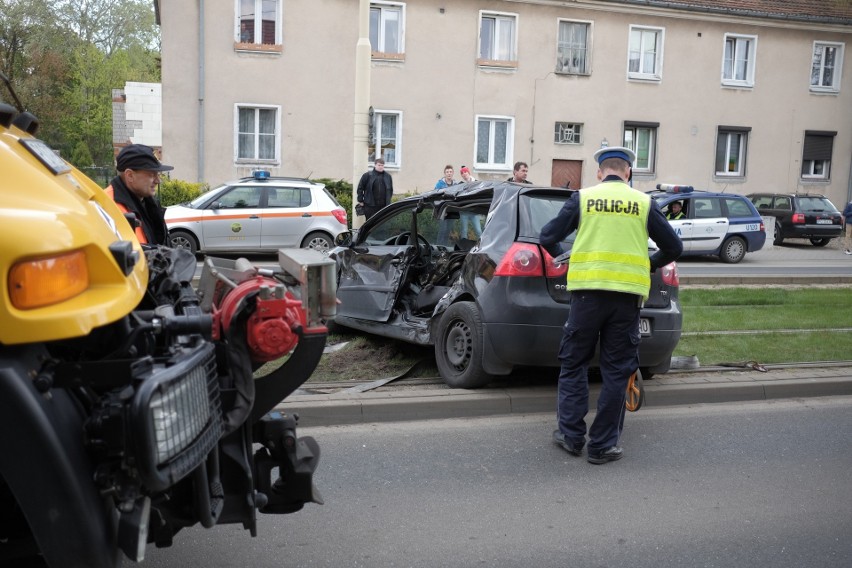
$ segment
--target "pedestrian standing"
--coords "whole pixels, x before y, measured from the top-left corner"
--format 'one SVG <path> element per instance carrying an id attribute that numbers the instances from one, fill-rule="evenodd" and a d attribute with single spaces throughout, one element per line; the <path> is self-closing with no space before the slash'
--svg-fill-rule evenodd
<path id="1" fill-rule="evenodd" d="M 480 215 L 472 213 L 460 212 L 461 230 L 460 234 L 462 239 L 468 239 L 469 235 L 468 227 L 472 226 L 476 240 L 482 235 L 482 228 L 480 222 Z M 463 165 L 460 169 L 460 174 L 462 177 L 462 183 L 469 183 L 478 181 L 471 173 L 469 168 Z"/>
<path id="2" fill-rule="evenodd" d="M 434 190 L 440 190 L 456 184 L 457 183 L 454 179 L 454 169 L 452 165 L 449 164 L 444 167 L 444 173 L 443 177 L 438 180 L 435 185 Z"/>
<path id="3" fill-rule="evenodd" d="M 164 219 L 164 209 L 155 198 L 156 191 L 160 181 L 160 173 L 173 170 L 172 166 L 162 164 L 155 155 L 151 147 L 140 144 L 132 144 L 122 148 L 116 158 L 116 169 L 118 174 L 104 190 L 112 198 L 123 213 L 134 215 L 137 223 L 134 228 L 137 238 L 141 244 L 156 245 L 168 245 L 168 232 Z"/>
<path id="4" fill-rule="evenodd" d="M 528 164 L 521 161 L 519 161 L 514 164 L 513 169 L 513 175 L 506 180 L 510 182 L 530 184 L 533 182 L 527 180 L 528 170 Z"/>
<path id="5" fill-rule="evenodd" d="M 677 259 L 682 251 L 682 243 L 654 201 L 646 194 L 628 186 L 635 153 L 626 147 L 607 147 L 596 152 L 594 158 L 599 165 L 597 175 L 598 185 L 573 192 L 555 218 L 548 222 L 541 231 L 540 243 L 554 258 L 563 254 L 562 241 L 576 229 L 577 233 L 571 252 L 566 287 L 572 292 L 571 308 L 565 325 L 558 355 L 561 365 L 558 387 L 558 428 L 553 434 L 554 441 L 572 455 L 580 456 L 586 443 L 589 389 L 587 371 L 599 342 L 600 346 L 599 362 L 602 381 L 595 418 L 588 432 L 588 462 L 601 464 L 620 459 L 624 454 L 619 442 L 624 420 L 626 389 L 629 377 L 638 369 L 639 319 L 642 304 L 649 294 L 651 272 Z M 648 245 L 649 235 L 660 249 L 649 256 Z"/>
<path id="6" fill-rule="evenodd" d="M 369 219 L 385 206 L 391 203 L 393 192 L 393 184 L 391 175 L 384 170 L 385 166 L 385 160 L 380 157 L 375 159 L 373 169 L 366 172 L 362 175 L 357 188 L 357 205 L 362 206 L 366 219 Z"/>
<path id="7" fill-rule="evenodd" d="M 844 223 L 845 228 L 844 239 L 845 250 L 844 251 L 846 255 L 852 255 L 852 199 L 846 205 L 843 211 Z"/>

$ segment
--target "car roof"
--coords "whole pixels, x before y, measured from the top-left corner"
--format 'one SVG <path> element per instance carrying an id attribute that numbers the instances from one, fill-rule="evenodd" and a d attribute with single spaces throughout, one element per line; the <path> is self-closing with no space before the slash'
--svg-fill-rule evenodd
<path id="1" fill-rule="evenodd" d="M 747 197 L 758 196 L 777 196 L 800 197 L 825 198 L 826 196 L 822 194 L 810 193 L 787 193 L 765 192 L 755 192 L 747 195 Z"/>
<path id="2" fill-rule="evenodd" d="M 675 193 L 659 190 L 650 190 L 652 191 L 645 192 L 655 199 L 664 196 L 669 196 L 675 200 L 686 199 L 697 196 L 702 197 L 722 197 L 747 198 L 747 196 L 731 193 L 704 191 L 706 190 L 696 190 L 684 193 Z"/>
<path id="3" fill-rule="evenodd" d="M 323 184 L 317 183 L 305 178 L 291 177 L 280 177 L 275 177 L 264 178 L 246 177 L 223 184 L 228 186 L 244 184 L 250 184 L 254 185 L 258 184 L 265 185 L 282 185 L 303 184 L 309 186 L 322 186 Z"/>

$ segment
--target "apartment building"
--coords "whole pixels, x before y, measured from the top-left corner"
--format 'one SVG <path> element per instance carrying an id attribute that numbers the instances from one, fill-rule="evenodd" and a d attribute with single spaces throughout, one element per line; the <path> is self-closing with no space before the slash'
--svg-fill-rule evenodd
<path id="1" fill-rule="evenodd" d="M 477 179 L 507 179 L 516 161 L 529 163 L 529 180 L 546 185 L 581 187 L 595 183 L 594 152 L 603 145 L 627 145 L 637 152 L 633 186 L 647 191 L 659 183 L 689 184 L 698 188 L 742 194 L 764 190 L 824 193 L 840 206 L 852 195 L 852 73 L 844 53 L 852 32 L 852 2 L 815 0 L 573 0 L 412 0 L 407 2 L 378 0 L 200 0 L 156 3 L 162 34 L 163 157 L 175 167 L 174 177 L 216 184 L 264 167 L 276 175 L 353 179 L 380 153 L 399 193 L 431 191 L 447 164 L 470 167 Z M 359 34 L 363 45 L 365 20 L 370 44 L 366 73 L 357 78 Z M 365 136 L 359 141 L 358 117 L 365 117 Z"/>

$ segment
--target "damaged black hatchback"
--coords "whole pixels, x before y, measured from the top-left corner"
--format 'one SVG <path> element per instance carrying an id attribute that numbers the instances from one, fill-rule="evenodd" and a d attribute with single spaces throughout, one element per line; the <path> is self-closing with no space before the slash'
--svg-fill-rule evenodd
<path id="1" fill-rule="evenodd" d="M 356 233 L 341 233 L 330 256 L 338 263 L 338 305 L 335 324 L 420 345 L 434 345 L 437 367 L 449 387 L 474 388 L 486 385 L 496 375 L 507 375 L 517 366 L 559 366 L 557 355 L 563 325 L 570 309 L 571 294 L 566 289 L 567 264 L 557 265 L 537 242 L 542 226 L 554 217 L 570 195 L 571 190 L 498 182 L 474 182 L 400 200 L 381 210 Z M 672 354 L 681 336 L 682 316 L 678 299 L 679 281 L 675 262 L 653 273 L 650 296 L 641 313 L 640 369 L 645 378 L 668 371 Z M 562 248 L 570 249 L 574 234 L 568 236 Z"/>

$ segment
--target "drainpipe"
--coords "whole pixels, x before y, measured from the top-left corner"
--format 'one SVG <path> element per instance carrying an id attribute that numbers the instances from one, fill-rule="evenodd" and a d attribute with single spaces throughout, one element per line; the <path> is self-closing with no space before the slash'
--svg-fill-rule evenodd
<path id="1" fill-rule="evenodd" d="M 204 155 L 204 133 L 205 115 L 204 110 L 205 88 L 205 34 L 204 30 L 205 20 L 205 9 L 204 0 L 199 0 L 199 14 L 198 35 L 199 39 L 198 48 L 199 63 L 198 74 L 198 120 L 197 143 L 197 182 L 203 182 L 205 178 Z"/>
<path id="2" fill-rule="evenodd" d="M 353 125 L 353 169 L 352 208 L 350 212 L 353 230 L 359 228 L 364 221 L 355 215 L 355 206 L 357 202 L 357 186 L 361 176 L 367 169 L 368 165 L 370 80 L 371 48 L 369 37 L 369 0 L 360 0 L 358 17 L 359 27 L 359 35 L 355 52 L 355 83 Z"/>

